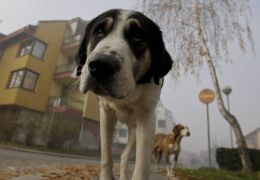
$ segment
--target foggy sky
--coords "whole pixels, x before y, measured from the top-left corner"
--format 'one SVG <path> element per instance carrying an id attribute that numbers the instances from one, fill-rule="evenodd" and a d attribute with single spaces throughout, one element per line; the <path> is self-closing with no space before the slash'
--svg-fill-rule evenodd
<path id="1" fill-rule="evenodd" d="M 250 52 L 246 55 L 241 54 L 238 47 L 234 46 L 230 49 L 233 62 L 228 64 L 220 63 L 220 67 L 217 71 L 221 87 L 229 84 L 233 90 L 230 96 L 230 101 L 231 111 L 237 118 L 245 135 L 254 130 L 260 126 L 260 63 L 259 59 L 260 35 L 259 36 L 260 28 L 259 20 L 260 14 L 260 2 L 256 0 L 251 1 L 253 16 L 250 22 L 255 42 L 256 52 L 256 57 Z M 132 9 L 135 1 L 131 0 L 94 0 L 38 0 L 1 0 L 0 5 L 0 20 L 3 20 L 0 24 L 0 33 L 8 34 L 20 28 L 29 24 L 36 25 L 39 20 L 65 20 L 80 17 L 88 21 L 103 11 L 113 8 Z M 170 75 L 167 75 L 161 98 L 164 105 L 173 112 L 176 123 L 182 123 L 188 125 L 191 132 L 191 136 L 183 140 L 183 149 L 186 150 L 196 152 L 207 149 L 206 107 L 199 101 L 198 96 L 199 92 L 204 88 L 213 88 L 207 67 L 205 66 L 201 74 L 200 82 L 190 75 L 181 77 L 177 83 Z M 222 117 L 217 109 L 216 100 L 210 106 L 211 140 L 213 144 L 225 145 L 230 146 L 229 128 L 227 123 Z"/>

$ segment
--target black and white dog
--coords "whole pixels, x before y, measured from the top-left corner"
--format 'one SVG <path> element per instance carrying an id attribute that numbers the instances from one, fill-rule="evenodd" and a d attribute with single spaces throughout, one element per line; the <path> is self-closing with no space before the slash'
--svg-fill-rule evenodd
<path id="1" fill-rule="evenodd" d="M 100 180 L 109 180 L 113 179 L 112 171 L 113 163 L 111 149 L 114 127 L 117 120 L 120 120 L 128 126 L 128 143 L 124 151 L 121 156 L 120 171 L 120 180 L 127 179 L 126 171 L 131 149 L 136 144 L 136 162 L 132 178 L 132 180 L 149 180 L 149 175 L 150 163 L 153 146 L 155 123 L 155 108 L 159 99 L 161 88 L 161 80 L 170 70 L 172 66 L 172 61 L 170 56 L 165 47 L 159 27 L 151 20 L 139 12 L 115 9 L 107 11 L 93 19 L 87 26 L 84 38 L 80 47 L 77 58 L 77 76 L 80 76 L 80 90 L 83 94 L 90 90 L 94 92 L 99 98 L 100 112 L 101 154 L 101 165 Z"/>

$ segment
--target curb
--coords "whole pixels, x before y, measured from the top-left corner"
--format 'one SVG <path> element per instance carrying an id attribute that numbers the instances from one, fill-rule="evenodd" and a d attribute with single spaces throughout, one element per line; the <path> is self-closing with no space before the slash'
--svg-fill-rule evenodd
<path id="1" fill-rule="evenodd" d="M 68 154 L 64 153 L 60 153 L 44 151 L 29 149 L 25 148 L 21 148 L 12 146 L 4 145 L 0 145 L 0 149 L 3 149 L 16 151 L 32 153 L 37 154 L 52 156 L 54 156 L 66 158 L 81 159 L 94 160 L 99 161 L 100 159 L 95 157 L 79 155 Z"/>

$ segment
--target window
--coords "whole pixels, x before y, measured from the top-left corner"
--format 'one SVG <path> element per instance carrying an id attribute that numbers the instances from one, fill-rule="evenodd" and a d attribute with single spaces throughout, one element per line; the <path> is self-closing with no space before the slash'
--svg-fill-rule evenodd
<path id="1" fill-rule="evenodd" d="M 23 86 L 22 87 L 26 89 L 33 90 L 35 89 L 36 83 L 38 78 L 38 74 L 35 73 L 31 71 L 26 71 L 25 77 L 23 82 Z"/>
<path id="2" fill-rule="evenodd" d="M 35 41 L 34 47 L 33 48 L 32 55 L 33 55 L 38 58 L 41 59 L 42 59 L 45 52 L 46 47 L 47 46 L 39 41 Z"/>
<path id="3" fill-rule="evenodd" d="M 119 136 L 122 137 L 127 137 L 127 129 L 119 129 Z"/>
<path id="4" fill-rule="evenodd" d="M 11 88 L 19 87 L 21 86 L 24 74 L 24 70 L 20 70 L 20 71 L 13 72 L 11 78 L 10 82 L 8 87 Z"/>
<path id="5" fill-rule="evenodd" d="M 42 59 L 44 55 L 46 48 L 46 44 L 45 44 L 38 40 L 34 39 L 35 40 L 30 40 L 25 42 L 21 44 L 21 47 L 18 55 L 20 56 L 18 57 L 24 56 L 28 54 L 31 54 L 36 57 L 40 59 Z"/>
<path id="6" fill-rule="evenodd" d="M 158 120 L 158 127 L 162 128 L 166 128 L 166 121 L 164 120 Z"/>
<path id="7" fill-rule="evenodd" d="M 75 21 L 70 24 L 70 28 L 73 36 L 74 35 L 75 35 L 77 28 L 78 24 L 79 23 Z"/>
<path id="8" fill-rule="evenodd" d="M 36 86 L 38 78 L 38 74 L 32 71 L 28 70 L 20 70 L 12 72 L 10 80 L 8 86 L 8 88 L 17 88 L 21 87 L 28 90 L 34 90 Z"/>
<path id="9" fill-rule="evenodd" d="M 20 58 L 22 56 L 24 56 L 31 53 L 32 48 L 33 44 L 33 41 L 31 40 L 26 42 L 25 41 L 22 45 L 21 43 L 21 48 L 19 54 Z"/>

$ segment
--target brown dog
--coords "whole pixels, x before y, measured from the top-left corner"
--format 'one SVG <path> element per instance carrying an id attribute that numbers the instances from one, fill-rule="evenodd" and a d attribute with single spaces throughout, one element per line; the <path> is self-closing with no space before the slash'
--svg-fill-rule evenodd
<path id="1" fill-rule="evenodd" d="M 157 134 L 155 135 L 154 146 L 153 152 L 156 159 L 157 167 L 158 167 L 163 153 L 164 155 L 166 160 L 167 166 L 167 174 L 170 175 L 171 175 L 172 170 L 175 166 L 177 162 L 180 151 L 181 150 L 180 145 L 181 141 L 184 136 L 190 136 L 190 133 L 188 127 L 180 124 L 178 124 L 173 128 L 171 133 L 169 134 Z M 174 160 L 171 165 L 171 168 L 170 165 L 170 160 L 169 162 L 170 155 L 173 155 L 174 153 Z"/>

